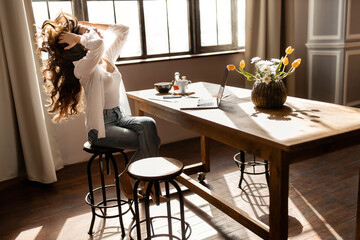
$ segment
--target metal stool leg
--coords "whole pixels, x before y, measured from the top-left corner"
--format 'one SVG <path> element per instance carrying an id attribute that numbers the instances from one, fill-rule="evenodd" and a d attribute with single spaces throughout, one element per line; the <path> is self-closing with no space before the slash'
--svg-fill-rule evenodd
<path id="1" fill-rule="evenodd" d="M 107 206 L 106 190 L 105 185 L 104 174 L 103 165 L 103 161 L 102 154 L 100 154 L 99 157 L 99 167 L 101 182 L 102 193 L 103 201 L 104 206 Z M 107 210 L 105 207 L 103 214 L 105 216 L 107 212 Z M 106 154 L 105 157 L 106 159 Z"/>
<path id="2" fill-rule="evenodd" d="M 110 155 L 110 159 L 111 159 L 114 170 L 115 180 L 116 192 L 118 208 L 119 216 L 119 220 L 122 233 L 122 237 L 126 236 L 125 235 L 125 230 L 122 217 L 122 212 L 121 203 L 120 192 L 119 179 L 119 175 L 117 165 L 114 157 L 111 153 Z"/>
<path id="3" fill-rule="evenodd" d="M 141 231 L 140 224 L 139 207 L 138 198 L 137 189 L 140 182 L 140 180 L 137 180 L 134 185 L 134 189 L 133 194 L 135 209 L 135 216 L 136 226 L 137 236 L 137 240 L 141 240 Z"/>
<path id="4" fill-rule="evenodd" d="M 269 170 L 268 161 L 265 160 L 265 174 L 268 187 L 270 186 L 269 181 Z"/>
<path id="5" fill-rule="evenodd" d="M 181 231 L 182 239 L 184 240 L 186 239 L 185 234 L 185 221 L 184 204 L 183 195 L 181 190 L 179 186 L 174 180 L 170 180 L 169 182 L 175 187 L 178 193 L 180 208 L 180 215 L 181 227 Z"/>
<path id="6" fill-rule="evenodd" d="M 169 200 L 167 203 L 167 212 L 168 226 L 168 230 L 170 238 L 170 240 L 172 240 L 173 239 L 172 234 L 173 236 L 172 224 L 171 215 L 172 217 L 171 208 L 171 204 Z M 165 185 L 166 195 L 167 198 L 170 198 L 169 183 L 168 181 L 165 181 Z"/>
<path id="7" fill-rule="evenodd" d="M 94 205 L 93 187 L 92 183 L 91 168 L 91 167 L 93 160 L 99 155 L 95 154 L 90 158 L 89 162 L 88 160 L 87 168 L 88 182 L 90 198 L 91 204 Z M 91 207 L 92 211 L 92 217 L 89 230 L 88 233 L 89 234 L 91 235 L 93 232 L 93 228 L 95 220 L 95 208 L 93 207 Z"/>
<path id="8" fill-rule="evenodd" d="M 149 200 L 150 192 L 153 184 L 154 183 L 150 181 L 148 185 L 146 190 L 145 205 L 145 211 L 146 223 L 147 239 L 151 239 L 151 228 L 150 230 L 151 222 L 150 215 Z M 140 224 L 138 227 L 140 228 Z M 155 192 L 154 194 L 156 194 Z"/>
<path id="9" fill-rule="evenodd" d="M 242 189 L 241 185 L 244 177 L 245 165 L 245 153 L 244 151 L 240 151 L 240 158 L 241 164 L 240 168 L 241 174 L 238 186 L 241 190 Z"/>
<path id="10" fill-rule="evenodd" d="M 127 153 L 125 153 L 122 151 L 119 152 L 122 154 L 122 155 L 124 159 L 125 165 L 126 167 L 128 164 L 128 158 L 126 154 Z"/>

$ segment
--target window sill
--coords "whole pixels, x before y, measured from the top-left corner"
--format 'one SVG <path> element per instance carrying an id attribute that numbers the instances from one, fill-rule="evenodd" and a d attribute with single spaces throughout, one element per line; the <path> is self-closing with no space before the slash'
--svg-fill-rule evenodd
<path id="1" fill-rule="evenodd" d="M 116 65 L 122 65 L 137 64 L 155 62 L 164 61 L 175 60 L 192 58 L 203 57 L 214 56 L 232 54 L 240 53 L 244 53 L 245 51 L 244 49 L 240 49 L 238 50 L 222 51 L 218 52 L 214 52 L 195 54 L 190 54 L 175 56 L 160 57 L 154 58 L 142 59 L 128 60 L 118 61 L 117 60 Z"/>

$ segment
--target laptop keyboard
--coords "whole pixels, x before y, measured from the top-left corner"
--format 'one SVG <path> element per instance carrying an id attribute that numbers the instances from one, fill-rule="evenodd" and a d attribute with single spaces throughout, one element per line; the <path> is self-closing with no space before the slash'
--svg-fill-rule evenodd
<path id="1" fill-rule="evenodd" d="M 197 106 L 202 107 L 213 106 L 215 104 L 214 99 L 209 99 L 203 98 L 205 99 L 198 99 L 198 101 Z"/>

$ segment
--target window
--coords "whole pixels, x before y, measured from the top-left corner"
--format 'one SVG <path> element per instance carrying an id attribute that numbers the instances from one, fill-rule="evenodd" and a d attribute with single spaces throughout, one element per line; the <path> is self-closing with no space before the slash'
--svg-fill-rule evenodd
<path id="1" fill-rule="evenodd" d="M 34 14 L 37 25 L 41 25 L 44 20 L 55 17 L 59 11 L 69 12 L 77 16 L 79 20 L 102 23 L 120 23 L 130 27 L 129 37 L 124 47 L 119 60 L 159 57 L 233 50 L 244 48 L 245 38 L 245 0 L 32 0 Z"/>

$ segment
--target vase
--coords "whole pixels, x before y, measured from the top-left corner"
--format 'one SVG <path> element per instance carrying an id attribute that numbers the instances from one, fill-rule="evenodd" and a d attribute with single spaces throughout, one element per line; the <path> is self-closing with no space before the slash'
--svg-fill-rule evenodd
<path id="1" fill-rule="evenodd" d="M 269 109 L 274 108 L 279 108 L 283 106 L 287 98 L 287 94 L 285 85 L 282 80 L 277 80 L 279 81 L 272 81 L 269 83 L 258 81 L 255 82 L 251 93 L 251 99 L 253 103 L 256 107 Z"/>

